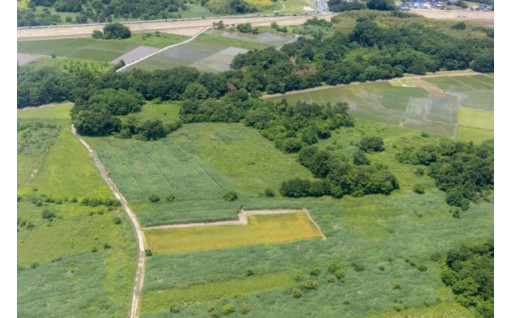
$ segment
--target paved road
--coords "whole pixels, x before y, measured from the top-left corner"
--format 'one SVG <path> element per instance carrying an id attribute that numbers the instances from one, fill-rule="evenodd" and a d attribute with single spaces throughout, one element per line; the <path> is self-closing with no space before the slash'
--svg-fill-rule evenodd
<path id="1" fill-rule="evenodd" d="M 142 289 L 144 277 L 145 255 L 145 246 L 143 233 L 134 213 L 130 209 L 125 198 L 120 192 L 114 182 L 109 178 L 105 168 L 94 151 L 76 131 L 75 127 L 72 124 L 71 129 L 73 134 L 84 146 L 88 150 L 89 154 L 93 159 L 94 163 L 99 171 L 102 178 L 122 205 L 129 217 L 135 230 L 138 241 L 138 263 L 132 297 L 132 304 L 129 316 L 131 318 L 136 318 L 137 316 L 140 300 L 140 296 Z"/>

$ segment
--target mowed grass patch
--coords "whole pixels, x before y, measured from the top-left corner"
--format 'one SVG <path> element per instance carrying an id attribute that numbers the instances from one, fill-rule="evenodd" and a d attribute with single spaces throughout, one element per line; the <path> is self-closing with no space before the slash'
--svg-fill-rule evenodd
<path id="1" fill-rule="evenodd" d="M 476 109 L 466 108 L 459 108 L 459 114 L 458 118 L 459 126 L 465 126 L 470 127 L 490 130 L 494 130 L 494 113 L 488 111 Z"/>
<path id="2" fill-rule="evenodd" d="M 257 244 L 266 244 L 286 242 L 321 237 L 320 233 L 313 226 L 304 212 L 292 213 L 294 214 L 258 215 L 253 215 L 248 217 L 249 223 L 245 225 L 202 226 L 182 228 L 154 229 L 145 231 L 148 248 L 157 253 L 173 253 L 213 249 L 217 249 L 234 247 Z"/>
<path id="3" fill-rule="evenodd" d="M 87 197 L 114 198 L 110 190 L 105 184 L 87 151 L 83 145 L 72 135 L 70 127 L 64 127 L 50 149 L 46 158 L 43 166 L 37 175 L 32 185 L 44 190 L 45 194 L 55 197 L 82 198 Z"/>
<path id="4" fill-rule="evenodd" d="M 251 294 L 276 289 L 280 289 L 291 286 L 294 282 L 285 271 L 260 275 L 256 275 L 244 278 L 232 279 L 229 280 L 198 285 L 193 285 L 187 288 L 175 288 L 163 290 L 156 290 L 144 291 L 141 298 L 142 302 L 141 313 L 154 312 L 168 310 L 171 304 L 182 304 L 188 302 L 200 302 L 222 298 L 230 298 L 238 296 Z"/>

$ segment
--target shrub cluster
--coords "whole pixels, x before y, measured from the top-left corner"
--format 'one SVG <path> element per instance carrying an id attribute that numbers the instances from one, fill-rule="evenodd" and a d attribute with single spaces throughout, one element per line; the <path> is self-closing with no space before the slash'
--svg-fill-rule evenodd
<path id="1" fill-rule="evenodd" d="M 470 201 L 477 201 L 484 197 L 488 191 L 492 191 L 494 187 L 494 147 L 493 140 L 489 140 L 477 146 L 471 143 L 444 141 L 438 144 L 428 144 L 416 149 L 410 148 L 404 148 L 401 152 L 396 155 L 396 159 L 402 163 L 428 166 L 429 170 L 428 174 L 435 179 L 436 186 L 441 190 L 446 192 L 446 202 L 452 206 L 457 206 L 466 211 L 469 207 Z M 416 192 L 421 192 L 421 188 L 415 189 Z"/>
<path id="2" fill-rule="evenodd" d="M 324 150 L 320 150 L 314 146 L 310 146 L 302 149 L 299 153 L 298 162 L 310 170 L 315 177 L 323 179 L 319 181 L 311 181 L 298 178 L 282 182 L 280 191 L 283 196 L 288 197 L 320 196 L 330 195 L 339 199 L 345 195 L 361 196 L 368 194 L 389 194 L 393 191 L 400 188 L 396 179 L 396 177 L 382 167 L 376 167 L 364 165 L 360 166 L 352 166 L 336 157 L 329 152 Z"/>
<path id="3" fill-rule="evenodd" d="M 120 206 L 121 204 L 118 200 L 114 199 L 108 199 L 96 198 L 92 197 L 92 198 L 87 197 L 83 199 L 82 199 L 80 203 L 81 205 L 93 207 L 101 206 L 114 207 Z"/>
<path id="4" fill-rule="evenodd" d="M 483 243 L 477 242 L 472 242 L 463 244 L 459 247 L 448 251 L 445 263 L 445 268 L 441 273 L 441 279 L 446 285 L 451 287 L 457 301 L 464 306 L 468 308 L 474 308 L 477 313 L 482 317 L 494 317 L 494 244 L 492 240 Z"/>

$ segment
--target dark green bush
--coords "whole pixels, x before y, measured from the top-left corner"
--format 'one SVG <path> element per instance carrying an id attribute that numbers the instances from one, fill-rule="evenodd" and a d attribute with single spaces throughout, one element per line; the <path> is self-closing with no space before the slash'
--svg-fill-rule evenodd
<path id="1" fill-rule="evenodd" d="M 238 199 L 238 196 L 236 191 L 230 191 L 226 193 L 225 193 L 223 197 L 224 200 L 229 201 L 234 201 Z"/>
<path id="2" fill-rule="evenodd" d="M 151 202 L 155 203 L 160 201 L 160 197 L 156 194 L 151 194 L 151 196 L 150 194 L 148 198 Z"/>

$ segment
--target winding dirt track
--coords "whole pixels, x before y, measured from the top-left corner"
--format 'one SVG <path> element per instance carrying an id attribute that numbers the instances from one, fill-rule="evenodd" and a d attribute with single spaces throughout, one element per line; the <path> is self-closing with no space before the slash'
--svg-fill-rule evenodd
<path id="1" fill-rule="evenodd" d="M 76 131 L 75 127 L 72 124 L 71 129 L 73 134 L 84 146 L 88 150 L 89 154 L 93 159 L 94 163 L 99 171 L 101 176 L 107 185 L 122 205 L 129 217 L 135 230 L 138 241 L 139 248 L 138 251 L 138 262 L 132 298 L 132 304 L 129 316 L 131 318 L 136 318 L 137 316 L 140 300 L 140 296 L 142 289 L 144 277 L 145 255 L 145 246 L 143 233 L 134 213 L 130 209 L 125 198 L 120 192 L 114 182 L 109 178 L 105 168 L 94 151 Z"/>

